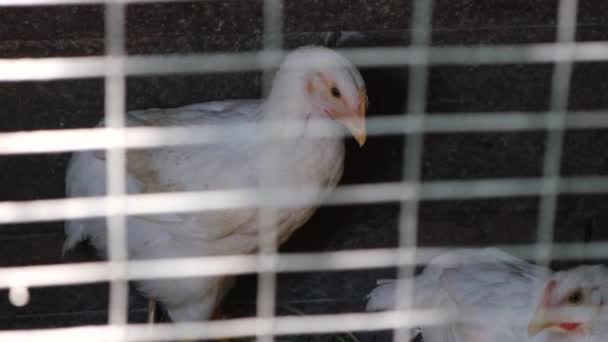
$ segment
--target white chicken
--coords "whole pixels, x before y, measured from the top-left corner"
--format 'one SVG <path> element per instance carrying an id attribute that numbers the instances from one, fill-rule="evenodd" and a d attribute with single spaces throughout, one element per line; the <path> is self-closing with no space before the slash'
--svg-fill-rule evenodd
<path id="1" fill-rule="evenodd" d="M 449 310 L 457 315 L 457 321 L 419 328 L 425 342 L 542 342 L 591 342 L 608 341 L 608 328 L 605 321 L 608 317 L 608 270 L 602 266 L 580 266 L 572 269 L 551 274 L 548 270 L 516 258 L 496 249 L 489 248 L 481 250 L 461 250 L 436 256 L 416 279 L 414 287 L 414 307 L 421 309 Z M 370 293 L 366 310 L 373 311 L 394 309 L 396 282 L 388 279 Z"/>
<path id="2" fill-rule="evenodd" d="M 268 98 L 262 101 L 250 100 L 234 100 L 203 103 L 172 109 L 153 109 L 128 112 L 126 118 L 128 126 L 178 126 L 244 123 L 255 125 L 286 120 L 300 122 L 298 133 L 291 139 L 276 141 L 258 139 L 235 141 L 223 141 L 205 145 L 166 147 L 150 150 L 129 150 L 127 156 L 127 192 L 138 193 L 253 188 L 258 186 L 264 169 L 261 160 L 266 152 L 274 153 L 278 162 L 273 171 L 272 185 L 295 187 L 302 185 L 315 185 L 321 188 L 317 195 L 319 201 L 327 192 L 321 189 L 334 187 L 342 176 L 344 152 L 343 139 L 337 135 L 312 138 L 316 126 L 308 125 L 309 118 L 333 127 L 340 123 L 347 127 L 361 146 L 366 140 L 365 119 L 367 99 L 364 81 L 355 66 L 339 54 L 323 47 L 303 47 L 289 53 L 277 72 Z M 129 259 L 146 259 L 255 253 L 258 245 L 258 225 L 259 207 L 186 213 L 127 217 L 127 238 Z M 173 321 L 194 321 L 207 319 L 232 284 L 229 277 L 201 277 L 180 279 L 146 280 L 137 282 L 138 289 L 164 305 Z M 66 192 L 69 197 L 101 196 L 105 195 L 105 153 L 84 151 L 73 154 L 66 176 Z M 67 238 L 63 249 L 68 250 L 87 238 L 101 255 L 105 257 L 108 245 L 104 219 L 97 219 L 67 221 L 65 228 Z M 310 207 L 279 209 L 277 215 L 278 243 L 283 242 L 310 218 L 317 209 Z M 261 133 L 254 130 L 252 136 Z"/>

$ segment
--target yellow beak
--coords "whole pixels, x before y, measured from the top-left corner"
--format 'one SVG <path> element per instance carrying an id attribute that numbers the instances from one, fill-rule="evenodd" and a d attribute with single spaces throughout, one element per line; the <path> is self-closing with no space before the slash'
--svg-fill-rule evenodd
<path id="1" fill-rule="evenodd" d="M 349 130 L 361 148 L 366 141 L 366 136 L 365 119 L 364 117 L 361 119 L 357 118 L 353 120 L 346 121 L 344 124 Z"/>
<path id="2" fill-rule="evenodd" d="M 352 108 L 344 106 L 341 110 L 330 109 L 328 112 L 333 118 L 341 123 L 349 130 L 361 148 L 366 141 L 366 122 L 367 98 L 364 90 L 359 93 L 359 103 L 356 111 L 353 111 Z"/>
<path id="3" fill-rule="evenodd" d="M 547 315 L 545 311 L 539 308 L 534 315 L 528 326 L 528 333 L 529 337 L 533 337 L 540 333 L 540 332 L 553 325 L 547 318 Z"/>
<path id="4" fill-rule="evenodd" d="M 355 117 L 355 118 L 344 122 L 345 125 L 349 130 L 355 139 L 358 143 L 360 147 L 363 146 L 366 141 L 366 123 L 365 119 L 367 107 L 367 97 L 364 90 L 359 93 L 359 103 Z"/>

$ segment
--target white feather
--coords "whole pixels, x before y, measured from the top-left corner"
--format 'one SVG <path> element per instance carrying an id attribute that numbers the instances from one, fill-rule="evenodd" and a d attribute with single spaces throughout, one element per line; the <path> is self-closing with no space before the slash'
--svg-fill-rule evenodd
<path id="1" fill-rule="evenodd" d="M 314 184 L 330 187 L 335 186 L 341 177 L 343 164 L 343 142 L 338 136 L 316 139 L 306 138 L 308 126 L 305 121 L 311 115 L 333 127 L 337 124 L 314 106 L 304 95 L 303 74 L 336 65 L 344 79 L 361 83 L 352 85 L 353 89 L 362 86 L 362 80 L 354 67 L 340 56 L 328 50 L 319 48 L 298 49 L 290 55 L 277 75 L 270 97 L 266 101 L 244 100 L 220 101 L 198 104 L 172 109 L 153 109 L 127 112 L 126 122 L 129 126 L 148 125 L 162 126 L 223 125 L 240 122 L 256 125 L 275 119 L 302 120 L 302 134 L 287 142 L 230 141 L 205 145 L 166 147 L 150 150 L 133 150 L 128 152 L 127 173 L 128 193 L 142 193 L 247 188 L 253 188 L 259 184 L 264 153 L 268 151 L 277 155 L 280 162 L 274 170 L 273 184 L 293 186 Z M 251 253 L 257 250 L 258 212 L 257 208 L 246 208 L 174 214 L 132 216 L 127 218 L 128 256 L 133 259 L 146 259 Z M 140 290 L 164 304 L 175 321 L 206 319 L 231 285 L 231 280 L 222 277 L 208 278 L 195 278 L 142 281 L 137 283 Z M 86 151 L 74 154 L 70 162 L 66 179 L 66 194 L 71 197 L 99 196 L 105 194 L 105 158 L 103 153 Z M 104 218 L 68 221 L 65 228 L 67 237 L 63 250 L 67 250 L 87 238 L 103 257 L 107 251 L 107 239 Z M 277 222 L 279 242 L 283 242 L 313 214 L 316 207 L 279 209 Z M 316 196 L 320 199 L 326 192 L 319 192 Z M 288 67 L 300 69 L 283 70 Z"/>
<path id="2" fill-rule="evenodd" d="M 415 280 L 414 297 L 414 307 L 421 309 L 438 309 L 457 313 L 459 321 L 420 327 L 425 342 L 478 342 L 565 341 L 579 342 L 595 340 L 599 335 L 568 335 L 545 331 L 531 338 L 526 331 L 538 306 L 546 284 L 551 274 L 549 270 L 526 262 L 493 248 L 479 250 L 460 250 L 440 255 L 432 259 L 425 269 Z M 382 281 L 381 285 L 372 290 L 365 310 L 372 311 L 394 309 L 396 282 Z M 585 285 L 590 276 L 598 283 L 597 277 L 604 276 L 603 281 L 608 280 L 605 274 L 595 269 L 590 272 L 581 267 L 552 275 L 562 287 L 573 288 Z"/>

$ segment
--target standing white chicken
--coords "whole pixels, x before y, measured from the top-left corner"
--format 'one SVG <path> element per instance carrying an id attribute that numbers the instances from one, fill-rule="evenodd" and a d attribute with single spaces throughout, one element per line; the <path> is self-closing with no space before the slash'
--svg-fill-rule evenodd
<path id="1" fill-rule="evenodd" d="M 601 266 L 580 266 L 572 269 L 551 274 L 549 270 L 526 262 L 492 248 L 480 250 L 461 250 L 436 256 L 416 279 L 414 289 L 414 307 L 421 309 L 449 310 L 457 315 L 457 321 L 419 328 L 425 342 L 542 342 L 591 342 L 608 341 L 608 329 L 605 321 L 608 317 L 608 270 Z M 366 310 L 371 311 L 394 309 L 396 284 L 392 279 L 384 282 L 370 293 Z"/>
<path id="2" fill-rule="evenodd" d="M 221 142 L 200 146 L 165 147 L 152 150 L 133 150 L 128 152 L 127 173 L 127 192 L 134 193 L 252 188 L 259 185 L 263 170 L 261 160 L 266 152 L 274 153 L 278 162 L 273 172 L 272 185 L 288 186 L 311 185 L 328 188 L 334 187 L 342 176 L 344 151 L 342 138 L 338 136 L 312 138 L 314 126 L 309 125 L 309 118 L 334 126 L 338 122 L 346 126 L 361 146 L 366 141 L 365 120 L 367 100 L 363 79 L 354 65 L 334 51 L 320 47 L 304 47 L 289 53 L 277 72 L 270 94 L 264 101 L 240 100 L 202 103 L 173 109 L 154 109 L 127 112 L 128 126 L 177 126 L 246 123 L 255 125 L 283 120 L 300 121 L 298 133 L 294 138 L 278 142 L 260 139 Z M 130 259 L 147 259 L 254 253 L 258 243 L 258 207 L 176 214 L 127 217 L 128 254 Z M 173 321 L 207 320 L 232 283 L 229 277 L 192 278 L 138 281 L 137 286 L 144 294 L 161 302 L 166 307 Z M 69 165 L 66 180 L 66 194 L 72 197 L 105 195 L 105 162 L 103 153 L 85 151 L 75 153 Z M 101 254 L 105 255 L 107 248 L 105 222 L 102 218 L 66 222 L 67 238 L 63 249 L 67 250 L 87 238 Z M 311 217 L 317 207 L 278 209 L 277 226 L 279 243 L 284 241 Z M 320 200 L 327 191 L 319 191 L 317 196 Z M 254 129 L 252 135 L 260 134 Z"/>

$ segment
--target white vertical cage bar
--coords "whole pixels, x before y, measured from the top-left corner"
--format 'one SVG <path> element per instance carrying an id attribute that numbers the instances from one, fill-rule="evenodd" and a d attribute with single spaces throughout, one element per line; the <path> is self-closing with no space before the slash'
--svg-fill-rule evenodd
<path id="1" fill-rule="evenodd" d="M 116 209 L 126 206 L 126 201 L 118 199 L 126 193 L 126 152 L 123 144 L 110 149 L 106 149 L 106 196 L 112 199 L 109 203 L 107 220 L 108 246 L 108 261 L 112 271 L 121 276 L 110 281 L 109 320 L 110 325 L 118 326 L 128 324 L 128 283 L 125 277 L 127 272 L 124 262 L 127 258 L 126 223 L 125 215 Z M 113 58 L 115 62 L 107 64 L 105 79 L 105 126 L 111 128 L 125 128 L 125 81 L 124 66 L 122 59 L 125 55 L 125 5 L 119 2 L 105 4 L 105 33 L 106 55 Z M 124 340 L 126 331 L 120 333 L 119 340 Z M 125 141 L 123 136 L 121 141 Z"/>
<path id="2" fill-rule="evenodd" d="M 256 313 L 258 318 L 267 318 L 258 324 L 256 338 L 258 342 L 274 342 L 274 324 L 276 293 L 276 269 L 278 261 L 277 248 L 278 231 L 277 222 L 277 208 L 273 206 L 266 206 L 260 205 L 258 226 L 259 252 L 258 259 L 262 266 L 263 271 L 258 273 L 258 285 L 256 301 Z M 264 0 L 262 17 L 263 23 L 263 51 L 274 51 L 282 49 L 282 0 Z M 274 150 L 264 143 L 264 147 L 260 152 L 264 154 L 259 160 L 262 162 L 260 180 L 260 185 L 262 189 L 273 185 L 274 175 L 278 161 L 277 155 Z M 264 67 L 262 77 L 262 96 L 267 99 L 271 90 L 273 79 L 273 70 Z M 265 127 L 261 133 L 264 141 L 273 135 L 273 128 Z"/>
<path id="3" fill-rule="evenodd" d="M 573 65 L 572 61 L 567 60 L 555 63 L 552 78 L 550 102 L 550 111 L 556 116 L 553 127 L 547 131 L 543 164 L 543 186 L 545 190 L 540 199 L 538 223 L 537 252 L 537 259 L 540 263 L 548 265 L 551 256 L 555 222 L 560 184 L 560 169 L 562 158 L 566 118 L 568 107 L 569 91 Z M 571 43 L 575 41 L 578 5 L 578 0 L 560 0 L 558 8 L 557 33 L 557 43 Z M 573 49 L 565 49 L 562 53 L 571 54 Z"/>
<path id="4" fill-rule="evenodd" d="M 422 160 L 424 137 L 423 129 L 418 129 L 405 136 L 405 143 L 402 170 L 404 182 L 410 185 L 408 191 L 413 190 L 414 194 L 411 199 L 402 202 L 399 218 L 399 242 L 400 258 L 409 258 L 412 265 L 415 265 L 417 240 L 420 180 L 422 171 Z M 428 71 L 427 62 L 416 64 L 409 67 L 408 82 L 407 105 L 407 113 L 414 120 L 414 124 L 421 128 L 424 126 L 425 120 Z M 431 35 L 433 7 L 433 0 L 415 0 L 413 4 L 413 11 L 411 21 L 411 45 L 420 48 L 421 60 L 428 61 L 426 49 L 430 45 Z M 408 319 L 414 302 L 414 275 L 415 267 L 409 266 L 400 266 L 398 270 L 398 278 L 396 290 L 396 310 L 401 310 Z M 406 324 L 394 330 L 393 340 L 399 342 L 410 342 L 410 327 Z"/>

